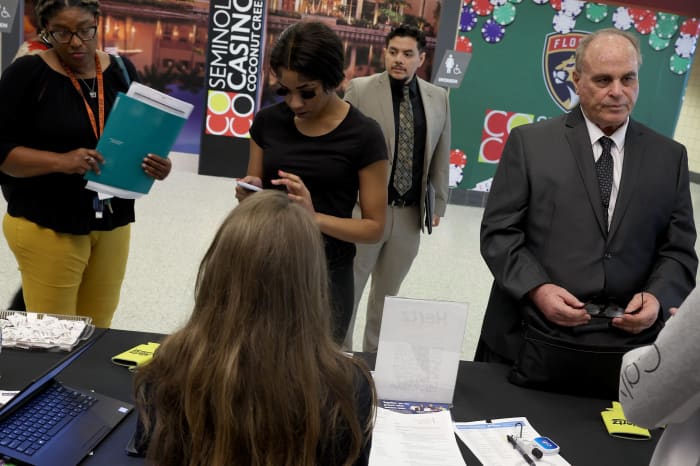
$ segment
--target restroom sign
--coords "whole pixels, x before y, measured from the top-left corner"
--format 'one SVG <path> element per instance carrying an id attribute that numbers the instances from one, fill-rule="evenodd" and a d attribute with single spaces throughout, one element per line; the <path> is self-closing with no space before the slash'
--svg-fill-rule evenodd
<path id="1" fill-rule="evenodd" d="M 11 33 L 13 27 L 14 21 L 18 6 L 19 0 L 0 0 L 0 33 Z"/>

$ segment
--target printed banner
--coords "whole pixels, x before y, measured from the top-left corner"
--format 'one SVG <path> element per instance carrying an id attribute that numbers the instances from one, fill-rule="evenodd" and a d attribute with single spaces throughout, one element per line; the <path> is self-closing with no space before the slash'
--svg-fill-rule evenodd
<path id="1" fill-rule="evenodd" d="M 595 30 L 612 27 L 630 32 L 639 38 L 643 60 L 639 75 L 640 93 L 632 117 L 669 137 L 673 136 L 681 105 L 690 66 L 696 47 L 700 24 L 697 18 L 684 18 L 674 14 L 574 0 L 529 0 L 502 2 L 472 0 L 463 2 L 459 16 L 456 50 L 472 54 L 469 68 L 459 89 L 451 89 L 452 147 L 450 166 L 450 186 L 477 191 L 488 191 L 504 146 L 510 133 L 516 126 L 557 116 L 569 111 L 579 103 L 573 87 L 574 53 L 581 39 Z"/>
<path id="2" fill-rule="evenodd" d="M 256 111 L 259 106 L 261 90 L 261 73 L 263 66 L 265 39 L 265 0 L 212 0 L 210 4 L 206 83 L 206 107 L 204 116 L 199 165 L 199 173 L 221 176 L 244 177 L 247 168 L 249 131 Z"/>

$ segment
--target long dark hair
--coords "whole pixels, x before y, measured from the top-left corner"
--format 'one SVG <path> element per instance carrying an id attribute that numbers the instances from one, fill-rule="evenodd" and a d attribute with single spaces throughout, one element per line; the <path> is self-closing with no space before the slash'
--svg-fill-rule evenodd
<path id="1" fill-rule="evenodd" d="M 309 213 L 281 192 L 269 190 L 254 194 L 240 204 L 224 221 L 200 265 L 193 313 L 184 328 L 165 339 L 151 363 L 138 373 L 136 379 L 136 399 L 146 431 L 151 433 L 147 457 L 152 464 L 177 465 L 316 466 L 318 451 L 347 452 L 347 457 L 339 464 L 350 465 L 357 459 L 371 425 L 359 425 L 355 390 L 359 374 L 371 382 L 366 369 L 340 351 L 331 338 L 326 262 L 320 232 Z"/>

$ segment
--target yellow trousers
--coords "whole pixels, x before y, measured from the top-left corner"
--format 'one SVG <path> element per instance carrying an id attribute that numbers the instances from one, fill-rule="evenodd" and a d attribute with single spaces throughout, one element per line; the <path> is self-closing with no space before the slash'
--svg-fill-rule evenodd
<path id="1" fill-rule="evenodd" d="M 109 327 L 118 303 L 128 256 L 130 237 L 130 224 L 110 231 L 95 231 L 85 235 L 64 234 L 38 225 L 22 217 L 13 217 L 7 214 L 3 218 L 3 230 L 8 244 L 16 258 L 22 277 L 23 294 L 28 311 L 68 315 L 90 316 L 97 327 Z"/>

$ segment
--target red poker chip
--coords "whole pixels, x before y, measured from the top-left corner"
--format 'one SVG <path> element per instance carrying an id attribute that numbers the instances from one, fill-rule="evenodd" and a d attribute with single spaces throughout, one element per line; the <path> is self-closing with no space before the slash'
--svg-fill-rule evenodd
<path id="1" fill-rule="evenodd" d="M 472 7 L 476 13 L 480 16 L 488 16 L 492 12 L 494 7 L 489 0 L 472 0 Z"/>
<path id="2" fill-rule="evenodd" d="M 628 10 L 630 16 L 633 20 L 638 21 L 651 14 L 650 10 L 646 10 L 641 8 L 635 8 L 629 7 Z"/>
<path id="3" fill-rule="evenodd" d="M 656 16 L 652 14 L 652 15 L 645 16 L 641 18 L 635 18 L 634 24 L 635 28 L 640 34 L 647 35 L 652 32 L 656 24 Z"/>
<path id="4" fill-rule="evenodd" d="M 455 46 L 455 50 L 461 52 L 472 53 L 473 49 L 473 45 L 471 41 L 468 37 L 464 36 L 460 36 L 457 40 Z"/>
<path id="5" fill-rule="evenodd" d="M 700 21 L 696 18 L 689 18 L 682 22 L 680 29 L 680 33 L 687 34 L 692 36 L 696 36 L 700 35 Z"/>
<path id="6" fill-rule="evenodd" d="M 562 7 L 562 0 L 550 0 L 549 2 L 551 7 L 555 10 L 558 11 L 560 11 Z"/>

